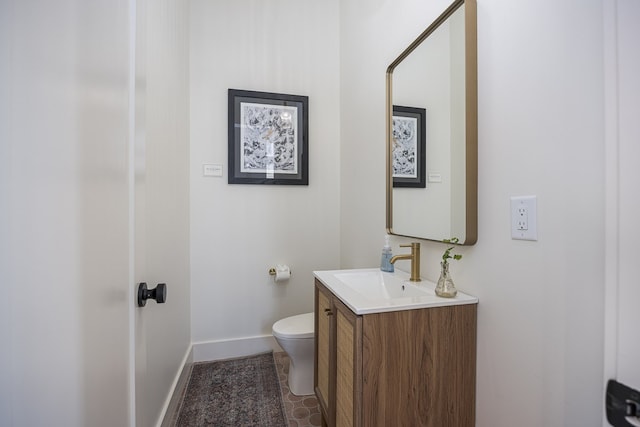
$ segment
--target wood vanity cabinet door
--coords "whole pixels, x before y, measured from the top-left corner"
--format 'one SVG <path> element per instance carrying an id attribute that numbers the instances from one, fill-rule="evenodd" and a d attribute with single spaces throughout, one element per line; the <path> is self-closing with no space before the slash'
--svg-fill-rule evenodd
<path id="1" fill-rule="evenodd" d="M 328 290 L 316 281 L 315 296 L 315 335 L 316 339 L 315 352 L 316 359 L 315 368 L 315 392 L 320 405 L 323 420 L 331 425 L 333 407 L 331 407 L 332 398 L 330 393 L 332 384 L 331 375 L 332 361 L 331 352 L 333 348 L 331 336 L 333 314 L 331 301 L 332 297 Z"/>
<path id="2" fill-rule="evenodd" d="M 363 377 L 364 381 L 362 423 L 369 426 L 474 427 L 475 422 L 476 304 L 370 314 L 365 315 L 363 321 Z"/>
<path id="3" fill-rule="evenodd" d="M 362 355 L 362 317 L 356 315 L 338 300 L 334 299 L 336 330 L 336 359 L 335 414 L 335 427 L 352 426 L 361 426 L 361 419 Z"/>

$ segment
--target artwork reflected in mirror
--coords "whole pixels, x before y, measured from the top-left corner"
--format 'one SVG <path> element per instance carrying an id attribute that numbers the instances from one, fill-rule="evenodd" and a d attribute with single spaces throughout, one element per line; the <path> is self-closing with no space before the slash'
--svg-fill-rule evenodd
<path id="1" fill-rule="evenodd" d="M 426 141 L 425 122 L 426 110 L 421 108 L 394 106 L 392 123 L 393 141 L 392 159 L 393 169 L 393 187 L 425 188 L 425 169 Z"/>

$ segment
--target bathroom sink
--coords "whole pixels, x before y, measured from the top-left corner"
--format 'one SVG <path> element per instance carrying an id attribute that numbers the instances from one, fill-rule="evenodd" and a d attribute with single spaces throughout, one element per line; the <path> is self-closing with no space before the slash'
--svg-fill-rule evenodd
<path id="1" fill-rule="evenodd" d="M 477 303 L 478 299 L 459 291 L 455 298 L 441 298 L 434 293 L 435 284 L 429 281 L 409 282 L 409 274 L 398 270 L 393 273 L 383 272 L 377 268 L 369 269 L 314 271 L 314 276 L 328 288 L 346 305 L 357 314 L 363 314 L 434 307 Z"/>
<path id="2" fill-rule="evenodd" d="M 425 286 L 419 287 L 398 275 L 391 273 L 387 273 L 376 269 L 372 271 L 371 270 L 348 272 L 344 272 L 335 274 L 335 278 L 343 283 L 366 298 L 380 300 L 391 300 L 401 298 L 423 297 L 429 295 L 433 296 L 435 293 Z"/>

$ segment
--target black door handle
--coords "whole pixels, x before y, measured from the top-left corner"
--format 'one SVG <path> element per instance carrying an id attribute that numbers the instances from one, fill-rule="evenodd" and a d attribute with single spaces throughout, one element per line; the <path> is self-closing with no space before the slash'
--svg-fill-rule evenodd
<path id="1" fill-rule="evenodd" d="M 166 299 L 166 284 L 160 283 L 153 289 L 147 289 L 147 284 L 143 282 L 139 284 L 138 290 L 137 301 L 139 307 L 145 307 L 147 299 L 154 299 L 158 304 L 165 303 Z"/>
<path id="2" fill-rule="evenodd" d="M 640 391 L 631 388 L 614 380 L 609 380 L 607 385 L 606 396 L 606 412 L 607 420 L 613 427 L 628 427 L 640 425 Z"/>

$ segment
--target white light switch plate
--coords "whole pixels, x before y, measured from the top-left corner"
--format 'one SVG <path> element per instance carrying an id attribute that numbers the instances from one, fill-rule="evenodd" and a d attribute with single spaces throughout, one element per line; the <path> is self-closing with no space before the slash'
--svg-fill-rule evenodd
<path id="1" fill-rule="evenodd" d="M 429 173 L 428 176 L 428 182 L 431 183 L 441 183 L 442 181 L 442 175 L 439 173 Z"/>
<path id="2" fill-rule="evenodd" d="M 537 241 L 537 196 L 518 196 L 516 197 L 511 197 L 511 231 L 512 239 Z"/>
<path id="3" fill-rule="evenodd" d="M 223 175 L 223 166 L 220 164 L 203 164 L 203 176 L 220 177 L 224 176 Z"/>

